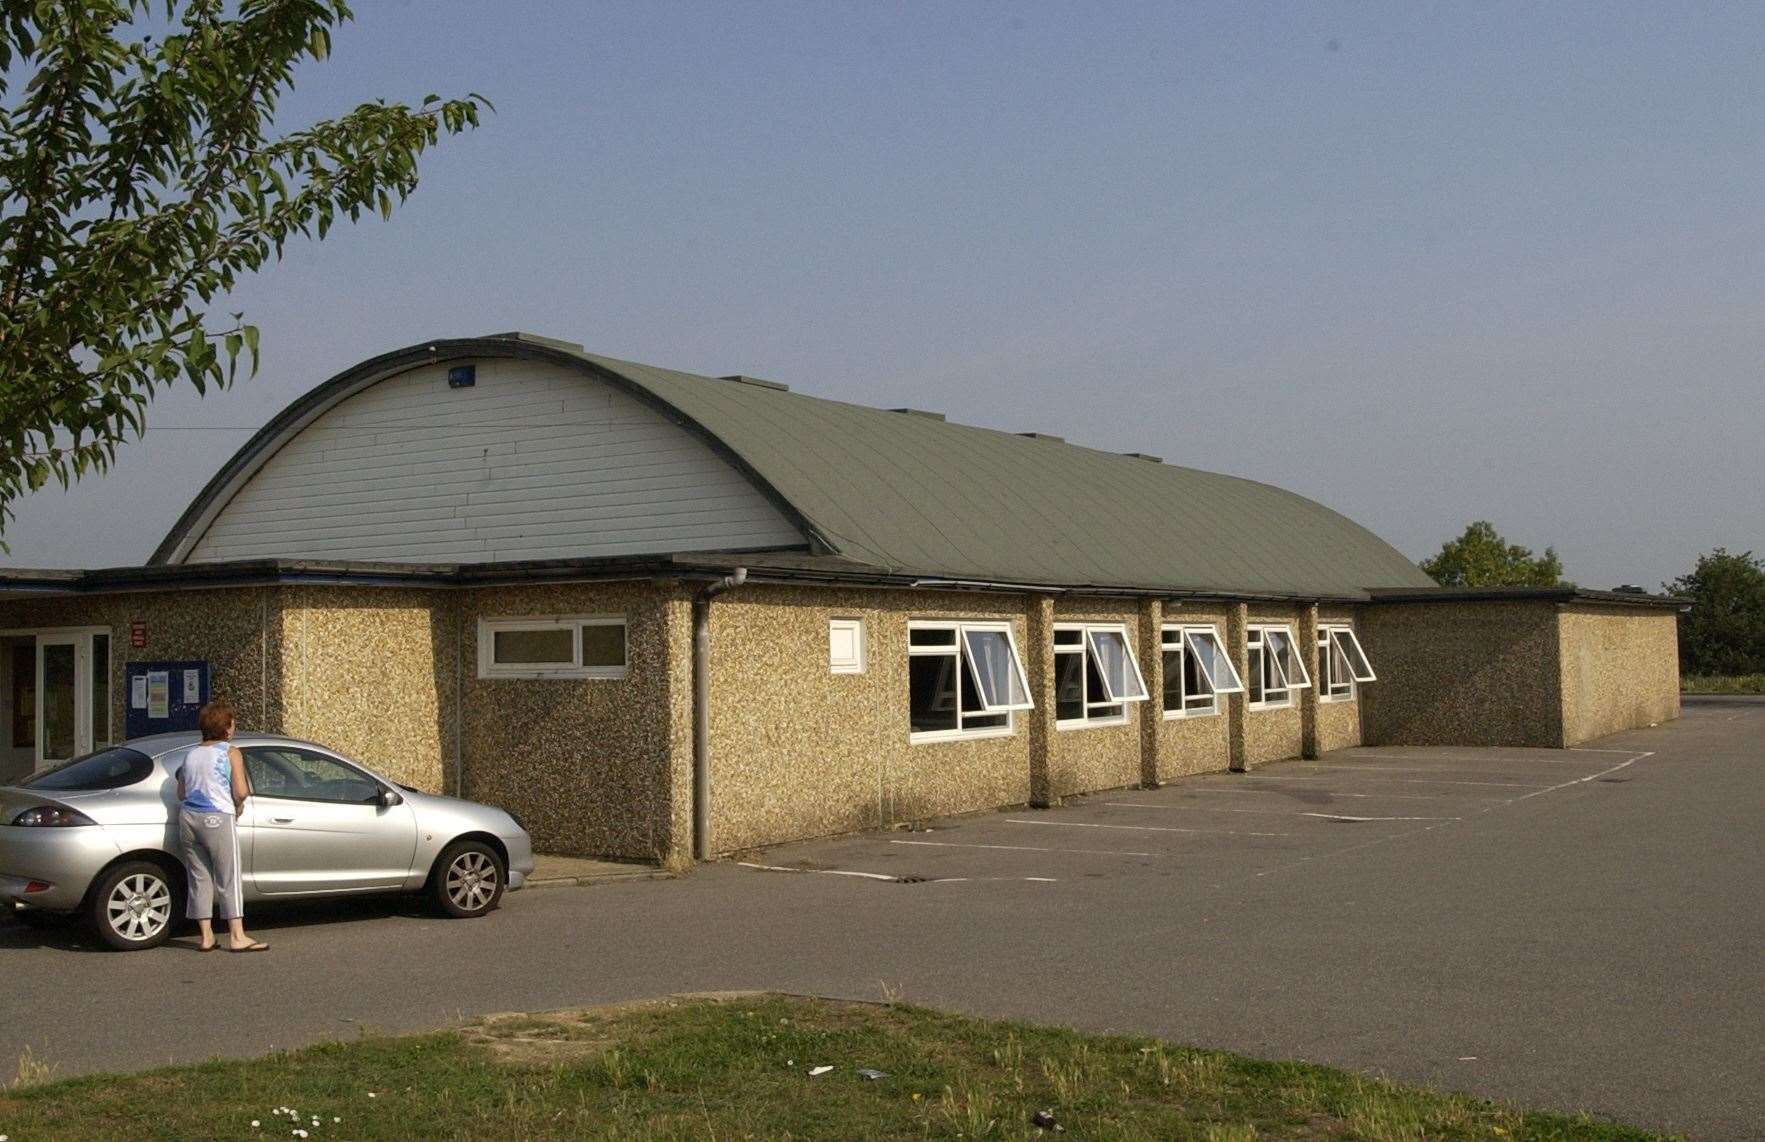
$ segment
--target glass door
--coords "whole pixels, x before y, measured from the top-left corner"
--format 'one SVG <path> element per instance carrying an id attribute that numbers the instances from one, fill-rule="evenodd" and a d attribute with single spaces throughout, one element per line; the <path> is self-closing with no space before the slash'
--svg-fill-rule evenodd
<path id="1" fill-rule="evenodd" d="M 49 633 L 37 637 L 37 736 L 39 768 L 80 756 L 91 749 L 91 697 L 88 685 L 90 635 L 61 635 Z"/>

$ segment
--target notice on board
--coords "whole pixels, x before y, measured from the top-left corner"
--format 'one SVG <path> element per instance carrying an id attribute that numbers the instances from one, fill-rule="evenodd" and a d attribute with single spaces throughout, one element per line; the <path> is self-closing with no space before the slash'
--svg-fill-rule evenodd
<path id="1" fill-rule="evenodd" d="M 170 695 L 170 680 L 168 671 L 149 671 L 146 676 L 147 682 L 147 716 L 151 719 L 164 719 L 169 717 Z"/>
<path id="2" fill-rule="evenodd" d="M 148 691 L 147 680 L 144 675 L 136 675 L 132 680 L 130 700 L 131 709 L 146 709 L 148 702 Z"/>
<path id="3" fill-rule="evenodd" d="M 183 673 L 183 691 L 182 704 L 187 705 L 197 705 L 201 703 L 200 690 L 200 671 L 193 669 L 185 669 Z"/>

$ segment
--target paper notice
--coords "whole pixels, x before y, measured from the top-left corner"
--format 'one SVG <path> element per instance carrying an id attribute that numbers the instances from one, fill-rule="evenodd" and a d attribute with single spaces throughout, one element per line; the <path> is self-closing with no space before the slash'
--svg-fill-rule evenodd
<path id="1" fill-rule="evenodd" d="M 143 675 L 137 675 L 132 679 L 130 705 L 134 709 L 146 709 L 148 702 L 148 693 L 147 678 Z"/>
<path id="2" fill-rule="evenodd" d="M 170 693 L 170 684 L 169 671 L 151 671 L 146 674 L 147 684 L 147 709 L 149 719 L 164 719 L 169 717 Z"/>
<path id="3" fill-rule="evenodd" d="M 195 705 L 200 704 L 200 671 L 186 668 L 183 672 L 183 695 L 182 702 L 186 705 Z"/>

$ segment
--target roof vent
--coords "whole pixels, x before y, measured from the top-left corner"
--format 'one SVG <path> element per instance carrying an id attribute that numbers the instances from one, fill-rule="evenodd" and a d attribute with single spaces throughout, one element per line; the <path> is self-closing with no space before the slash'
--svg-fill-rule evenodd
<path id="1" fill-rule="evenodd" d="M 1139 452 L 1128 452 L 1121 455 L 1128 457 L 1155 463 L 1162 463 L 1164 458 L 1151 454 Z"/>
<path id="2" fill-rule="evenodd" d="M 789 386 L 785 384 L 760 378 L 738 374 L 722 376 L 720 379 L 771 390 L 789 392 Z"/>
<path id="3" fill-rule="evenodd" d="M 1022 432 L 1016 434 L 1027 438 L 1038 440 L 1061 443 L 1065 443 L 1065 438 L 1061 436 L 1045 433 L 1031 431 L 1033 432 Z"/>
<path id="4" fill-rule="evenodd" d="M 947 417 L 942 413 L 908 407 L 899 407 L 888 410 L 892 412 L 921 417 L 938 421 L 944 421 Z"/>

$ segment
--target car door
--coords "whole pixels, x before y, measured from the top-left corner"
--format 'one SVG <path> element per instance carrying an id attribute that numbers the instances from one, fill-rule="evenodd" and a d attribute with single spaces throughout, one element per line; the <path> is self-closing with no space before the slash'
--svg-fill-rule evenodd
<path id="1" fill-rule="evenodd" d="M 405 802 L 387 806 L 380 801 L 385 785 L 345 762 L 314 750 L 278 744 L 241 747 L 253 791 L 242 824 L 250 833 L 250 855 L 246 870 L 255 892 L 266 896 L 345 893 L 400 888 L 409 874 L 416 845 L 415 815 Z"/>

